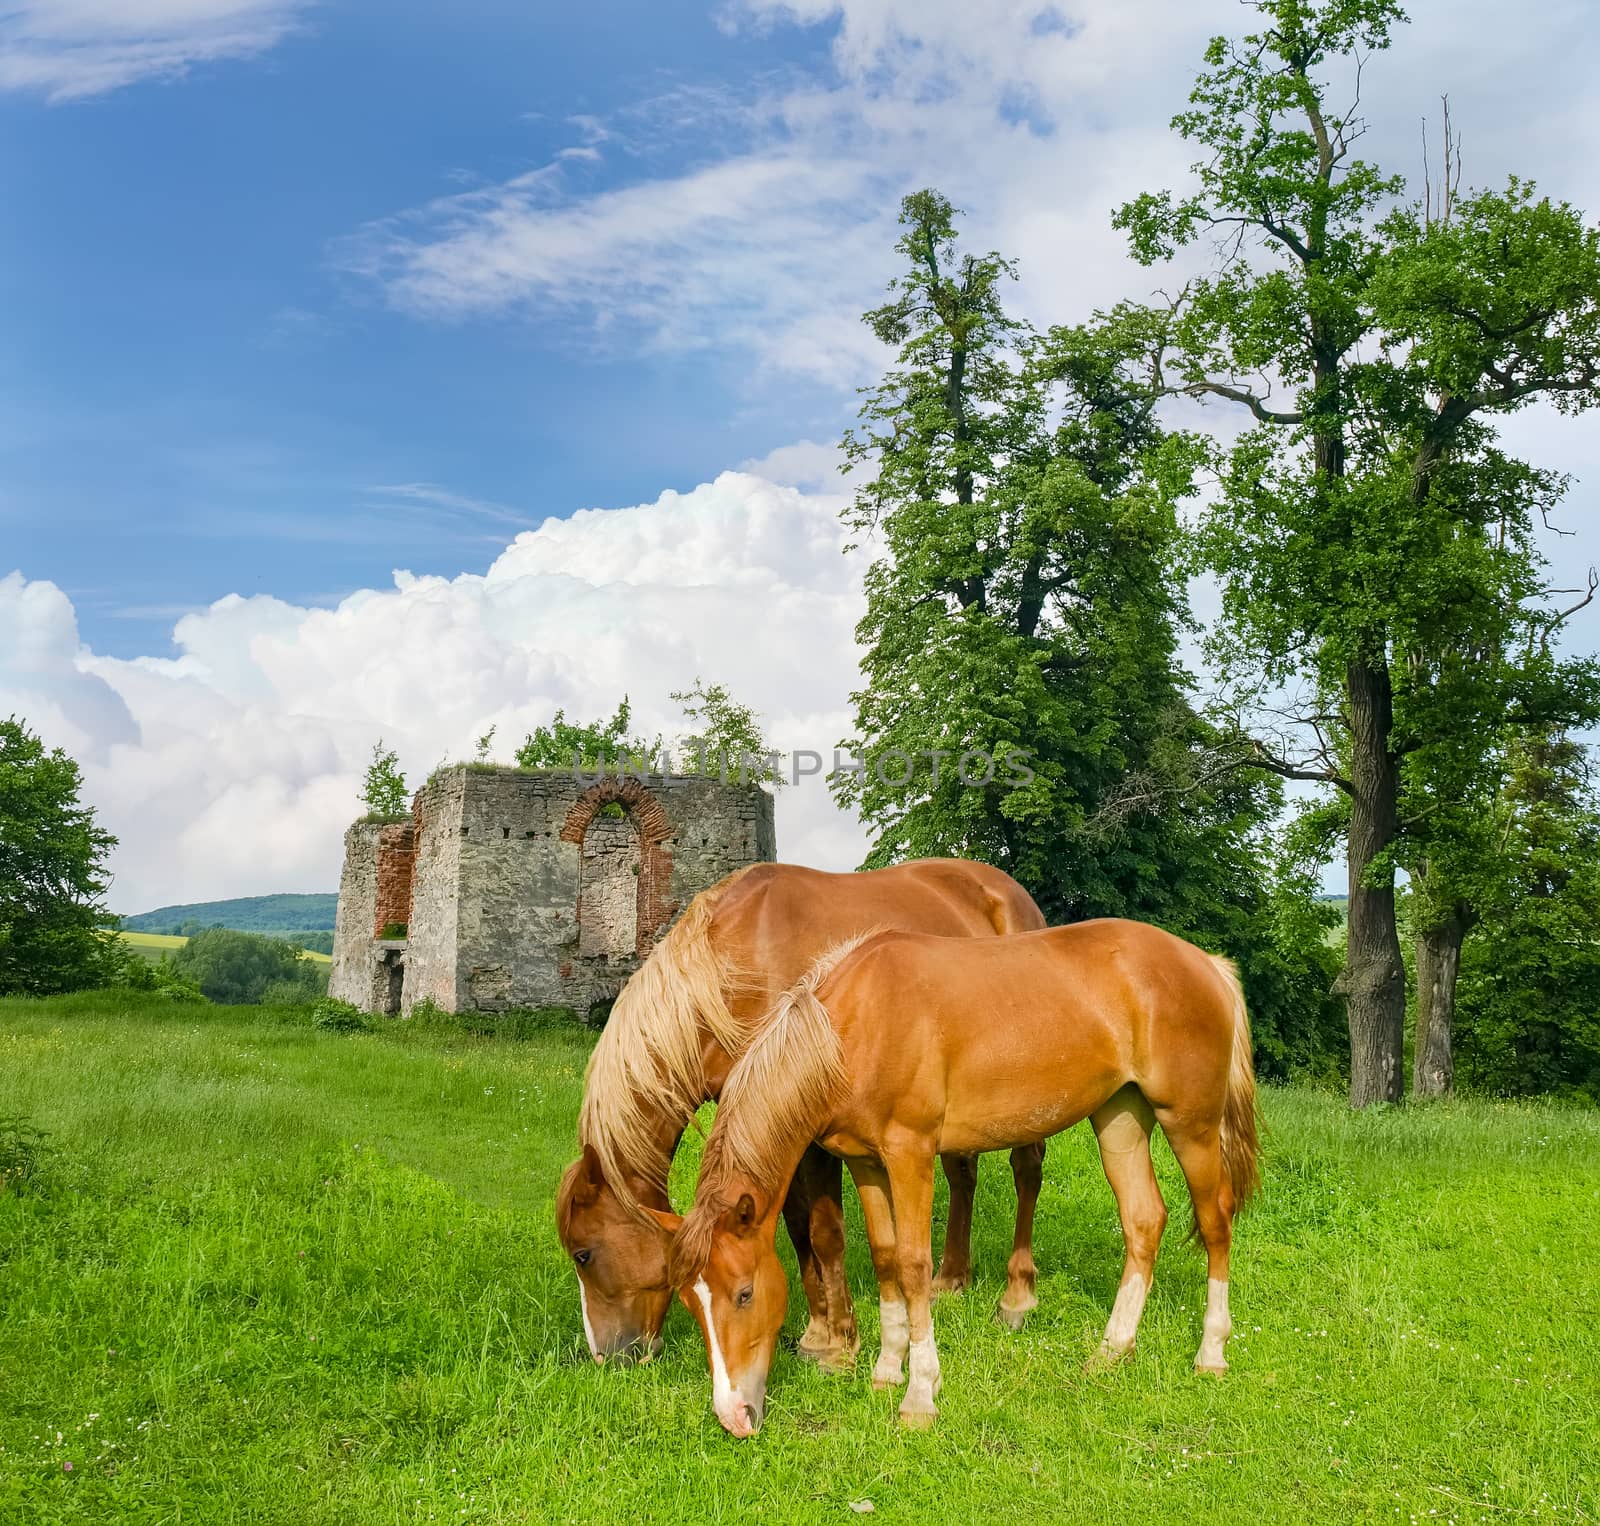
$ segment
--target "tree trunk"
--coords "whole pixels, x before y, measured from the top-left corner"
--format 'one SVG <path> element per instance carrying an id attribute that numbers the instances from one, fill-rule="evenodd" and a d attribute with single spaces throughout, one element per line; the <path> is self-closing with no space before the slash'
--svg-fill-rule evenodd
<path id="1" fill-rule="evenodd" d="M 1367 883 L 1371 864 L 1393 841 L 1398 829 L 1398 768 L 1389 746 L 1392 727 L 1392 693 L 1388 669 L 1381 663 L 1353 663 L 1346 669 L 1351 728 L 1351 814 L 1348 841 L 1349 898 L 1347 960 L 1334 989 L 1346 998 L 1351 1048 L 1350 1106 L 1357 1108 L 1402 1100 L 1405 974 L 1397 931 L 1392 868 Z"/>
<path id="2" fill-rule="evenodd" d="M 1464 908 L 1457 906 L 1443 924 L 1421 930 L 1417 938 L 1417 1022 L 1414 1060 L 1413 1093 L 1420 1097 L 1448 1096 L 1454 1087 L 1452 1045 L 1456 991 L 1463 942 L 1471 922 Z"/>

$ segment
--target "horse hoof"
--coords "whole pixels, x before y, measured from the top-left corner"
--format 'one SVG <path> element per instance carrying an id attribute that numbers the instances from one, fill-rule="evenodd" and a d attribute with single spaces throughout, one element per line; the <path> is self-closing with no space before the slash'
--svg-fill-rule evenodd
<path id="1" fill-rule="evenodd" d="M 827 1374 L 837 1376 L 847 1375 L 853 1371 L 859 1348 L 847 1347 L 835 1347 L 817 1354 L 815 1360 L 819 1370 Z"/>
<path id="2" fill-rule="evenodd" d="M 899 1421 L 902 1427 L 913 1430 L 929 1430 L 934 1425 L 937 1415 L 935 1408 L 910 1410 L 901 1407 L 899 1411 Z"/>
<path id="3" fill-rule="evenodd" d="M 941 1275 L 933 1279 L 931 1286 L 932 1297 L 938 1298 L 948 1295 L 957 1295 L 966 1291 L 971 1285 L 971 1275 L 958 1276 L 952 1275 Z"/>
<path id="4" fill-rule="evenodd" d="M 1225 1375 L 1228 1369 L 1225 1362 L 1214 1364 L 1202 1364 L 1198 1362 L 1195 1365 L 1195 1373 L 1219 1378 Z"/>
<path id="5" fill-rule="evenodd" d="M 1101 1347 L 1084 1363 L 1084 1372 L 1093 1375 L 1109 1373 L 1132 1358 L 1133 1348 L 1122 1351 Z"/>
<path id="6" fill-rule="evenodd" d="M 1014 1332 L 1019 1332 L 1024 1328 L 1029 1314 L 1036 1304 L 1021 1308 L 1009 1308 L 1002 1304 L 997 1308 L 995 1318 L 999 1323 Z"/>

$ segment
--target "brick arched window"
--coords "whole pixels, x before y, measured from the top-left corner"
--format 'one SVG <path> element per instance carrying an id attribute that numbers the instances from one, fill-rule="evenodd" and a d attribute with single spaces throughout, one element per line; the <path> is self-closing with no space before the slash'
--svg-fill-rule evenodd
<path id="1" fill-rule="evenodd" d="M 579 953 L 596 957 L 646 957 L 677 908 L 669 901 L 672 861 L 668 844 L 673 826 L 662 805 L 639 779 L 607 779 L 586 790 L 568 811 L 559 837 L 580 848 L 580 872 L 578 914 L 580 931 Z M 612 814 L 601 817 L 602 808 L 614 802 L 622 807 L 625 819 L 618 823 Z M 627 895 L 627 881 L 635 881 L 630 918 L 620 903 Z"/>

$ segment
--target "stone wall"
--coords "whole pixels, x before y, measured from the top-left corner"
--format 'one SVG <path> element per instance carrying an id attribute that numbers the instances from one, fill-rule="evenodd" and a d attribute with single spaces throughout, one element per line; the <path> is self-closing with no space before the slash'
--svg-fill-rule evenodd
<path id="1" fill-rule="evenodd" d="M 371 944 L 374 936 L 377 899 L 378 838 L 381 828 L 375 824 L 357 823 L 347 830 L 344 841 L 345 855 L 338 900 L 329 989 L 330 996 L 370 1009 L 372 997 Z"/>
<path id="2" fill-rule="evenodd" d="M 406 922 L 401 1011 L 425 1000 L 451 1011 L 563 1006 L 580 1012 L 613 996 L 691 898 L 739 866 L 776 857 L 772 798 L 758 787 L 689 776 L 578 779 L 569 771 L 530 771 L 472 765 L 441 771 L 416 796 L 414 822 L 381 841 L 348 833 L 335 961 L 365 971 L 367 998 L 345 996 L 372 1010 L 385 1010 L 397 951 L 372 939 L 387 923 Z M 410 870 L 406 914 L 397 915 L 406 864 Z M 353 975 L 341 988 L 358 989 Z"/>

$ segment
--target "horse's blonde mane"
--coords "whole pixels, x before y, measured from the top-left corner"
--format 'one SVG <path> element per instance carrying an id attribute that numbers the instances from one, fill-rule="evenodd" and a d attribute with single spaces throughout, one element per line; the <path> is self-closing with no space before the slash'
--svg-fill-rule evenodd
<path id="1" fill-rule="evenodd" d="M 807 1145 L 835 1102 L 846 1081 L 840 1040 L 815 990 L 825 977 L 874 932 L 866 932 L 832 947 L 816 961 L 804 977 L 782 995 L 725 1082 L 714 1127 L 702 1160 L 695 1202 L 675 1239 L 671 1278 L 679 1286 L 699 1275 L 709 1258 L 712 1234 L 721 1215 L 732 1205 L 734 1178 L 741 1178 L 767 1194 L 777 1191 L 799 1156 L 796 1144 Z"/>
<path id="2" fill-rule="evenodd" d="M 730 1054 L 740 1054 L 751 1036 L 730 1011 L 729 998 L 755 982 L 714 949 L 710 932 L 717 903 L 751 866 L 745 866 L 701 893 L 622 988 L 588 1064 L 578 1127 L 579 1143 L 594 1150 L 606 1182 L 627 1207 L 642 1212 L 630 1183 L 635 1177 L 665 1189 L 671 1159 L 661 1140 L 662 1115 L 688 1123 L 707 1095 L 701 1049 L 707 1033 Z"/>

